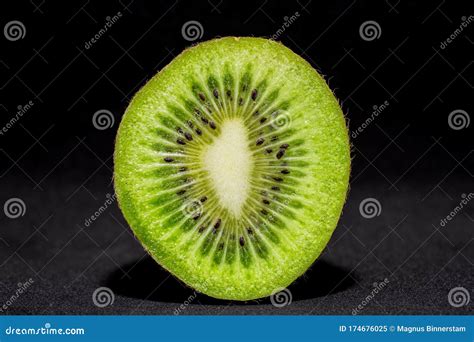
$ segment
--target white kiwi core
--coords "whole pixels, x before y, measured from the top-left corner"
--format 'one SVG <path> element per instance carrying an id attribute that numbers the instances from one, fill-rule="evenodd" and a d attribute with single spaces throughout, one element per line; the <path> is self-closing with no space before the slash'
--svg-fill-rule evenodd
<path id="1" fill-rule="evenodd" d="M 221 205 L 236 217 L 239 217 L 244 203 L 247 198 L 250 186 L 249 182 L 252 165 L 252 156 L 247 135 L 247 130 L 242 120 L 237 118 L 224 121 L 222 125 L 221 133 L 205 151 L 203 154 L 203 167 L 208 173 L 214 186 Z"/>

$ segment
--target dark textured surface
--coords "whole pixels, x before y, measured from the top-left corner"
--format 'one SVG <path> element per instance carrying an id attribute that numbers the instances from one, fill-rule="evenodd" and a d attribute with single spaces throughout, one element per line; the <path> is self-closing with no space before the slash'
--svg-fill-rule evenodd
<path id="1" fill-rule="evenodd" d="M 448 304 L 448 291 L 454 287 L 461 286 L 472 289 L 474 285 L 473 273 L 472 224 L 469 217 L 474 216 L 472 205 L 445 227 L 439 227 L 439 220 L 452 209 L 453 202 L 437 191 L 422 203 L 420 199 L 426 190 L 420 185 L 405 185 L 398 192 L 379 197 L 382 208 L 380 216 L 368 220 L 360 216 L 358 204 L 368 185 L 363 183 L 353 186 L 340 223 L 327 249 L 307 273 L 290 287 L 293 303 L 281 308 L 274 307 L 268 299 L 244 303 L 234 303 L 217 300 L 195 293 L 159 267 L 144 251 L 128 229 L 117 207 L 110 207 L 89 227 L 84 227 L 84 220 L 104 202 L 106 193 L 89 189 L 98 200 L 91 200 L 88 193 L 78 194 L 73 204 L 63 203 L 74 187 L 59 182 L 49 191 L 27 198 L 29 216 L 16 220 L 2 220 L 2 239 L 10 244 L 10 248 L 2 248 L 1 257 L 4 261 L 22 239 L 16 232 L 27 224 L 52 213 L 46 224 L 2 267 L 2 283 L 0 298 L 9 298 L 19 282 L 24 282 L 31 276 L 35 283 L 6 311 L 11 314 L 175 314 L 175 310 L 181 314 L 350 314 L 372 291 L 374 282 L 380 282 L 387 278 L 389 283 L 361 310 L 360 314 L 464 314 L 473 312 L 471 305 L 456 309 Z M 110 287 L 115 295 L 114 304 L 104 308 L 95 307 L 92 300 L 93 291 L 100 286 Z M 12 180 L 5 192 L 23 193 L 22 184 Z M 464 184 L 453 184 L 450 191 L 453 195 L 464 190 Z M 370 183 L 371 192 L 380 194 L 384 189 L 381 185 Z M 183 309 L 177 310 L 184 302 L 191 302 Z M 34 233 L 32 227 L 25 235 Z"/>

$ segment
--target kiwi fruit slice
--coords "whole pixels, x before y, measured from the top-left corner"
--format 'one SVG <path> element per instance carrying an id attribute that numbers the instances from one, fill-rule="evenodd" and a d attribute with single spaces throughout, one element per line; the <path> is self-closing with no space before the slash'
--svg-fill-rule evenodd
<path id="1" fill-rule="evenodd" d="M 277 289 L 285 288 L 306 271 L 320 254 L 330 238 L 339 218 L 346 196 L 350 170 L 350 148 L 345 119 L 338 102 L 322 77 L 303 59 L 280 43 L 262 38 L 227 37 L 202 43 L 185 50 L 145 85 L 134 97 L 126 111 L 119 128 L 115 148 L 115 188 L 121 210 L 135 234 L 152 257 L 163 267 L 189 286 L 212 297 L 233 300 L 251 300 L 271 295 Z"/>

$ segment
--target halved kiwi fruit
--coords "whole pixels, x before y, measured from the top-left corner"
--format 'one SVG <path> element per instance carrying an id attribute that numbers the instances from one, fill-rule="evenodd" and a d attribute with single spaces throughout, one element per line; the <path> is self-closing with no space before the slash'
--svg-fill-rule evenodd
<path id="1" fill-rule="evenodd" d="M 279 43 L 267 39 L 227 37 L 202 43 L 186 50 L 146 84 L 134 97 L 123 118 L 117 136 L 115 155 L 115 187 L 121 209 L 134 232 L 145 248 L 157 262 L 189 286 L 212 297 L 236 300 L 248 300 L 268 296 L 277 289 L 286 287 L 307 270 L 325 247 L 338 221 L 347 192 L 350 166 L 350 149 L 344 116 L 336 99 L 321 76 L 303 59 Z"/>

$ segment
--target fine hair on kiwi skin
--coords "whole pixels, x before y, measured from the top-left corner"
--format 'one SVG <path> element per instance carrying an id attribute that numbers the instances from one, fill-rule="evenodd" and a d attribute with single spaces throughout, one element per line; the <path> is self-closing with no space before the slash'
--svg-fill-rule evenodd
<path id="1" fill-rule="evenodd" d="M 347 193 L 350 164 L 350 150 L 345 120 L 337 101 L 325 82 L 307 62 L 279 43 L 259 38 L 226 37 L 203 43 L 185 50 L 137 93 L 126 111 L 118 132 L 115 155 L 115 186 L 120 206 L 133 231 L 148 253 L 163 267 L 192 288 L 216 298 L 236 300 L 251 300 L 271 295 L 276 289 L 286 287 L 306 271 L 322 251 L 336 226 Z"/>

